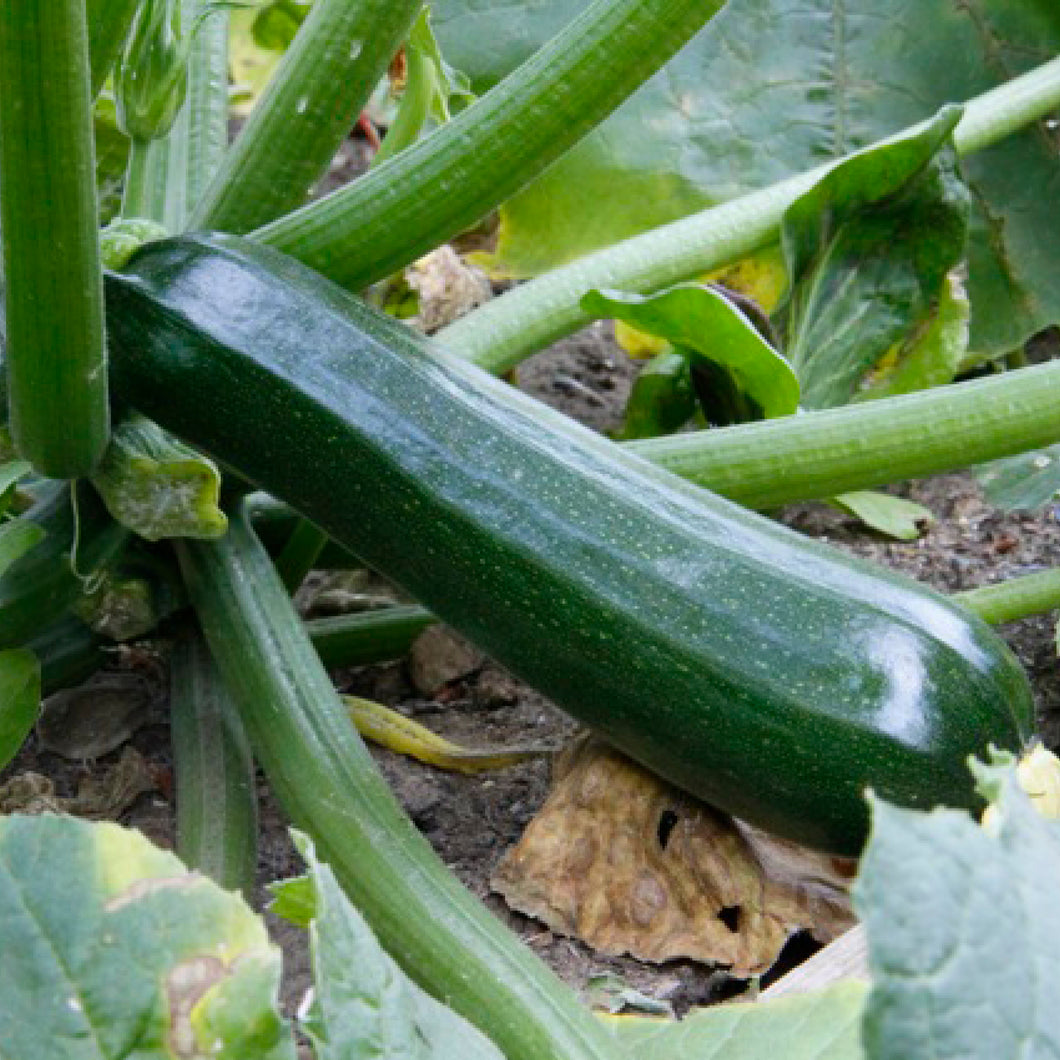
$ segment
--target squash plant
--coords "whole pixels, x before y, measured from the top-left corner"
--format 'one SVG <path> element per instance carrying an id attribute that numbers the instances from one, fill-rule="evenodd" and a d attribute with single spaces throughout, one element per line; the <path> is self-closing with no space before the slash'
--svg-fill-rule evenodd
<path id="1" fill-rule="evenodd" d="M 962 465 L 1058 441 L 1056 364 L 867 404 L 639 443 L 633 457 L 515 396 L 460 359 L 500 371 L 589 317 L 594 287 L 649 292 L 741 258 L 779 239 L 786 212 L 838 167 L 823 165 L 558 267 L 448 328 L 434 351 L 333 285 L 358 293 L 475 223 L 552 165 L 696 33 L 720 5 L 694 0 L 596 0 L 475 104 L 328 198 L 301 205 L 420 14 L 420 0 L 316 0 L 237 141 L 227 147 L 226 7 L 201 0 L 6 0 L 0 13 L 0 191 L 4 243 L 6 387 L 14 452 L 44 478 L 27 482 L 24 531 L 0 577 L 4 682 L 15 708 L 0 753 L 10 754 L 24 734 L 34 689 L 32 647 L 53 687 L 69 631 L 64 610 L 100 593 L 105 575 L 128 567 L 175 580 L 171 608 L 189 598 L 210 650 L 195 640 L 175 655 L 177 781 L 190 792 L 180 853 L 229 886 L 246 886 L 252 852 L 251 754 L 391 954 L 413 979 L 477 1025 L 509 1058 L 616 1056 L 623 1047 L 452 878 L 397 806 L 361 745 L 287 593 L 331 536 L 414 588 L 418 595 L 625 747 L 694 789 L 700 774 L 651 733 L 645 693 L 664 677 L 674 699 L 716 680 L 713 720 L 723 699 L 776 710 L 785 682 L 812 728 L 815 696 L 861 680 L 865 704 L 899 708 L 901 675 L 924 668 L 911 715 L 849 729 L 839 716 L 825 782 L 799 803 L 789 775 L 769 790 L 750 772 L 765 746 L 786 734 L 733 716 L 720 744 L 668 704 L 669 722 L 732 771 L 703 790 L 744 814 L 821 846 L 856 852 L 866 835 L 860 788 L 869 777 L 902 802 L 975 804 L 962 760 L 992 740 L 1018 752 L 1031 737 L 1027 683 L 1003 645 L 965 609 L 801 543 L 652 467 L 646 460 L 759 508 Z M 967 156 L 1048 113 L 1060 103 L 1060 65 L 1054 61 L 902 133 L 887 160 L 930 148 Z M 205 480 L 207 517 L 177 534 L 177 578 L 162 547 L 141 545 L 99 507 L 115 476 L 133 510 L 153 507 L 152 476 L 164 465 L 187 496 L 190 477 Z M 91 101 L 109 76 L 129 146 L 121 226 L 106 234 L 104 249 L 126 272 L 102 276 Z M 305 515 L 274 564 L 250 524 L 247 485 L 265 486 Z M 631 639 L 634 676 L 618 675 L 636 705 L 611 718 L 598 703 L 619 690 L 601 643 Z M 786 650 L 791 679 L 764 685 L 746 636 Z M 215 474 L 161 429 L 170 428 L 225 464 L 227 525 L 212 504 Z M 1005 590 L 1006 608 L 1042 607 L 1041 579 Z M 729 639 L 707 650 L 688 630 L 716 608 L 717 628 Z M 549 672 L 534 661 L 562 645 L 581 670 Z M 449 580 L 479 574 L 481 594 L 460 605 Z M 809 614 L 813 651 L 799 655 L 790 621 Z M 157 240 L 147 220 L 172 233 L 213 228 L 233 235 Z M 972 686 L 975 723 L 957 717 L 960 695 Z M 696 550 L 715 582 L 688 574 Z M 909 436 L 930 422 L 931 444 L 911 446 Z M 526 539 L 504 541 L 505 527 L 523 520 Z M 862 773 L 844 771 L 864 740 Z M 356 416 L 333 397 L 357 394 Z M 809 819 L 828 800 L 823 829 Z M 158 422 L 129 419 L 129 406 Z"/>

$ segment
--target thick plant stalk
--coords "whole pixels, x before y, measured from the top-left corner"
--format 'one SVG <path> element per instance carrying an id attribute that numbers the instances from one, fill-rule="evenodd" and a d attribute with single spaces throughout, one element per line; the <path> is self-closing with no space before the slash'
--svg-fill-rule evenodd
<path id="1" fill-rule="evenodd" d="M 482 1029 L 510 1059 L 616 1060 L 613 1039 L 547 967 L 506 929 L 450 873 L 400 808 L 367 752 L 310 643 L 269 558 L 240 510 L 232 515 L 229 536 L 215 543 L 182 542 L 178 547 L 182 572 L 213 655 L 275 794 L 295 825 L 307 831 L 383 944 L 413 978 Z"/>
<path id="2" fill-rule="evenodd" d="M 245 233 L 305 204 L 310 186 L 321 177 L 408 32 L 421 6 L 420 0 L 316 0 L 265 92 L 252 111 L 224 163 L 194 211 L 192 227 Z"/>
<path id="3" fill-rule="evenodd" d="M 358 666 L 401 658 L 408 652 L 416 638 L 423 630 L 437 621 L 429 611 L 417 605 L 407 605 L 310 620 L 306 624 L 306 630 L 323 664 L 329 669 Z"/>
<path id="4" fill-rule="evenodd" d="M 731 263 L 777 241 L 784 212 L 836 163 L 830 163 L 594 252 L 512 289 L 442 330 L 437 337 L 456 354 L 498 374 L 510 369 L 530 354 L 585 325 L 592 319 L 579 302 L 590 289 L 607 287 L 647 293 Z M 956 150 L 965 155 L 984 148 L 1060 106 L 1060 57 L 969 101 L 953 136 Z M 913 134 L 917 125 L 897 135 Z"/>
<path id="5" fill-rule="evenodd" d="M 513 73 L 453 120 L 352 184 L 254 233 L 256 237 L 298 258 L 347 288 L 360 289 L 390 274 L 474 223 L 526 184 L 585 135 L 674 54 L 721 6 L 719 0 L 597 0 Z"/>
<path id="6" fill-rule="evenodd" d="M 257 855 L 257 811 L 254 764 L 243 728 L 200 633 L 190 628 L 176 641 L 171 660 L 171 727 L 177 800 L 177 852 L 186 865 L 204 872 L 227 890 L 241 890 L 248 899 L 253 895 Z"/>
<path id="7" fill-rule="evenodd" d="M 159 173 L 164 174 L 165 200 L 161 221 L 170 233 L 186 230 L 192 212 L 224 160 L 228 142 L 228 12 L 210 0 L 185 0 L 181 10 L 182 33 L 191 34 L 186 100 L 168 135 L 156 145 L 152 163 Z"/>
<path id="8" fill-rule="evenodd" d="M 1060 442 L 1060 360 L 995 376 L 869 402 L 729 427 L 624 443 L 631 451 L 680 476 L 754 509 L 770 509 L 792 501 L 829 497 L 834 494 L 952 470 Z"/>
<path id="9" fill-rule="evenodd" d="M 168 132 L 160 138 L 132 144 L 123 216 L 154 219 L 172 233 L 186 229 L 191 211 L 224 158 L 227 142 L 228 91 L 227 76 L 228 13 L 209 0 L 183 0 L 180 9 L 181 33 L 190 36 L 185 101 Z"/>
<path id="10" fill-rule="evenodd" d="M 109 433 L 101 268 L 99 256 L 88 42 L 84 0 L 4 0 L 0 7 L 0 199 L 5 279 L 7 362 L 11 431 L 19 452 L 42 476 L 71 479 L 88 474 L 102 456 Z"/>

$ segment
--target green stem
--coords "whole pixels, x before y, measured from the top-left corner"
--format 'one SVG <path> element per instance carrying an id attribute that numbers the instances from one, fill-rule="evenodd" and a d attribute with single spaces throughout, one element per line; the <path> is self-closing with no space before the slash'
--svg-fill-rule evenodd
<path id="1" fill-rule="evenodd" d="M 269 558 L 240 510 L 233 514 L 229 534 L 217 543 L 180 542 L 177 547 L 183 574 L 210 648 L 277 798 L 294 824 L 308 832 L 389 953 L 427 990 L 446 1001 L 491 1037 L 509 1060 L 615 1060 L 614 1040 L 570 991 L 452 875 L 398 805 L 363 744 L 312 647 Z"/>
<path id="2" fill-rule="evenodd" d="M 84 0 L 8 0 L 0 5 L 0 171 L 0 225 L 3 231 L 7 365 L 11 433 L 20 452 L 42 476 L 71 479 L 89 473 L 103 454 L 109 434 L 109 420 L 101 269 L 99 255 L 88 41 Z"/>
<path id="3" fill-rule="evenodd" d="M 431 98 L 430 62 L 420 48 L 406 47 L 406 76 L 405 87 L 397 113 L 372 161 L 372 166 L 377 166 L 405 150 L 415 142 L 428 117 Z"/>
<path id="4" fill-rule="evenodd" d="M 257 810 L 254 764 L 242 725 L 199 631 L 190 629 L 177 639 L 171 659 L 171 732 L 177 799 L 177 853 L 188 867 L 202 871 L 227 890 L 241 890 L 248 899 L 253 895 L 257 856 Z"/>
<path id="5" fill-rule="evenodd" d="M 158 153 L 157 141 L 132 139 L 130 145 L 123 193 L 121 214 L 123 218 L 151 219 L 161 221 L 164 207 L 164 194 L 159 187 L 157 179 L 157 161 L 152 165 L 152 156 Z"/>
<path id="6" fill-rule="evenodd" d="M 275 561 L 276 570 L 288 592 L 293 595 L 318 559 L 329 540 L 329 536 L 308 520 L 300 519 L 293 528 L 283 549 Z"/>
<path id="7" fill-rule="evenodd" d="M 526 184 L 584 136 L 681 47 L 721 5 L 717 0 L 596 0 L 553 39 L 472 106 L 399 155 L 331 195 L 257 231 L 255 236 L 289 253 L 352 290 L 362 288 L 389 275 L 475 222 Z"/>
<path id="8" fill-rule="evenodd" d="M 456 354 L 498 374 L 508 370 L 532 353 L 587 324 L 591 318 L 579 305 L 584 293 L 594 288 L 608 287 L 646 293 L 719 268 L 776 242 L 784 212 L 836 163 L 832 162 L 597 251 L 516 287 L 442 330 L 437 338 Z M 980 150 L 1060 106 L 1060 57 L 969 101 L 954 134 L 955 146 L 961 155 Z M 897 135 L 907 135 L 921 127 L 921 123 Z"/>
<path id="9" fill-rule="evenodd" d="M 185 103 L 163 142 L 165 147 L 153 161 L 164 173 L 164 208 L 159 219 L 169 232 L 180 232 L 188 227 L 190 215 L 224 160 L 228 142 L 228 14 L 211 0 L 183 0 L 180 13 L 182 34 L 191 35 Z"/>
<path id="10" fill-rule="evenodd" d="M 812 499 L 965 467 L 1060 441 L 1060 360 L 1013 372 L 854 405 L 729 427 L 625 443 L 629 450 L 672 472 L 754 509 L 770 509 L 795 500 Z"/>
<path id="11" fill-rule="evenodd" d="M 398 659 L 407 654 L 413 642 L 422 631 L 438 620 L 428 611 L 416 604 L 311 620 L 306 623 L 306 630 L 324 666 L 329 669 L 359 666 Z"/>
<path id="12" fill-rule="evenodd" d="M 991 624 L 1001 624 L 1044 612 L 1060 609 L 1060 569 L 1055 568 L 1010 579 L 1000 583 L 987 585 L 953 594 L 952 599 Z"/>
<path id="13" fill-rule="evenodd" d="M 324 172 L 408 31 L 420 8 L 420 0 L 316 0 L 275 74 L 194 213 L 192 226 L 244 233 L 304 204 L 310 187 Z"/>

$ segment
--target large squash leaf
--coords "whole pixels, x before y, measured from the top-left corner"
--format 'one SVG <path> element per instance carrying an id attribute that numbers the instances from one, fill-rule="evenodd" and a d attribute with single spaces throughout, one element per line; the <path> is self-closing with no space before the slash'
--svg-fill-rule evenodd
<path id="1" fill-rule="evenodd" d="M 784 350 L 798 376 L 803 407 L 824 408 L 848 403 L 861 389 L 867 375 L 889 354 L 900 355 L 933 316 L 942 299 L 949 271 L 959 264 L 964 250 L 969 200 L 967 190 L 953 172 L 953 157 L 946 141 L 961 112 L 947 106 L 920 133 L 861 152 L 837 166 L 785 211 L 781 238 L 791 278 L 791 292 L 781 315 L 785 336 Z"/>
<path id="2" fill-rule="evenodd" d="M 106 1060 L 212 1056 L 225 1060 L 294 1060 L 294 1042 L 276 1007 L 280 952 L 269 943 L 263 925 L 237 894 L 226 893 L 206 878 L 187 871 L 175 856 L 153 847 L 143 835 L 111 824 L 91 824 L 71 817 L 0 817 L 0 946 L 5 970 L 0 979 L 0 1056 L 29 1060 Z"/>
<path id="3" fill-rule="evenodd" d="M 694 41 L 581 144 L 503 208 L 500 246 L 491 264 L 497 271 L 518 277 L 536 274 L 610 242 L 843 155 L 936 112 L 945 103 L 967 99 L 1055 55 L 1060 48 L 1060 6 L 1051 0 L 894 0 L 883 13 L 873 0 L 731 0 Z M 1060 319 L 1060 247 L 1042 236 L 1054 226 L 1054 205 L 1060 198 L 1060 159 L 1056 133 L 1042 124 L 962 163 L 973 194 L 968 291 L 972 306 L 971 347 L 988 355 L 1011 349 L 1040 328 Z M 470 75 L 478 91 L 490 86 L 587 4 L 587 0 L 435 0 L 435 28 L 447 59 Z"/>
<path id="4" fill-rule="evenodd" d="M 1060 964 L 1060 823 L 1042 818 L 1017 784 L 1015 770 L 998 765 L 977 767 L 982 792 L 993 802 L 991 826 L 982 828 L 966 813 L 943 808 L 927 813 L 904 810 L 874 801 L 872 835 L 861 868 L 854 901 L 867 927 L 872 988 L 865 1011 L 863 1034 L 867 1054 L 875 1060 L 937 1060 L 943 1056 L 969 1060 L 1060 1055 L 1060 1010 L 1053 1001 Z"/>

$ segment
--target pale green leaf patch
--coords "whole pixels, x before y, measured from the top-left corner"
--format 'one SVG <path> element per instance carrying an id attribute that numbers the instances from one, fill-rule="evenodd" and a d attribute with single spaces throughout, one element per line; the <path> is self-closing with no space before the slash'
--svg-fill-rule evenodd
<path id="1" fill-rule="evenodd" d="M 203 876 L 188 872 L 174 855 L 154 848 L 142 834 L 112 825 L 47 815 L 0 817 L 0 949 L 4 954 L 4 976 L 0 978 L 0 1056 L 25 1059 L 66 1057 L 90 1060 L 135 1056 L 141 1060 L 218 1057 L 228 1060 L 294 1060 L 294 1042 L 276 1007 L 280 954 L 268 941 L 263 924 L 237 894 L 225 892 Z M 232 1019 L 229 1005 L 238 1006 L 239 1020 Z"/>
<path id="2" fill-rule="evenodd" d="M 864 490 L 847 492 L 832 498 L 831 503 L 855 516 L 872 529 L 900 540 L 916 540 L 925 527 L 934 521 L 934 515 L 928 508 L 907 499 L 880 492 Z"/>

